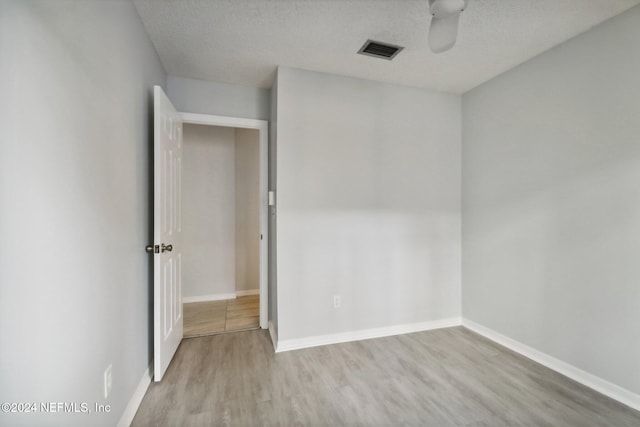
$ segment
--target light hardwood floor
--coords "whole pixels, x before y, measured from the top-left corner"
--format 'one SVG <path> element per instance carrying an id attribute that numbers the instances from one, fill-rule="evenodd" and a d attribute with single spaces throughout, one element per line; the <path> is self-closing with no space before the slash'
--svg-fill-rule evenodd
<path id="1" fill-rule="evenodd" d="M 320 347 L 275 354 L 267 331 L 262 330 L 216 335 L 183 341 L 162 382 L 151 384 L 133 421 L 133 426 L 318 426 L 322 425 L 415 426 L 577 426 L 640 427 L 640 412 L 635 411 L 480 336 L 462 327 L 444 329 Z"/>
<path id="2" fill-rule="evenodd" d="M 224 332 L 251 329 L 255 329 L 259 327 L 259 295 L 253 295 L 249 296 L 245 296 L 230 300 L 187 303 L 183 306 L 184 317 L 183 330 L 183 335 L 185 338 L 190 337 L 214 334 Z"/>

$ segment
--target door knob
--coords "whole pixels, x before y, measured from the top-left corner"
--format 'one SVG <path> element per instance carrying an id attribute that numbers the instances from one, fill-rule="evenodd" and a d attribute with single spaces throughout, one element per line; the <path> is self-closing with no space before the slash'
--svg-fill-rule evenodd
<path id="1" fill-rule="evenodd" d="M 173 251 L 171 250 L 173 249 L 171 244 L 167 245 L 165 245 L 164 242 L 161 246 L 161 252 L 165 253 L 164 252 L 166 251 L 169 252 Z"/>

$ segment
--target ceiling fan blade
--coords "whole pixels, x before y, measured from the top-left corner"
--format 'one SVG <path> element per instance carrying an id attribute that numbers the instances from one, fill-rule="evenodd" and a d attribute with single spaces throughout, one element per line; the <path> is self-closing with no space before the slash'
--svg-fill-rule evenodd
<path id="1" fill-rule="evenodd" d="M 460 14 L 454 14 L 449 16 L 439 17 L 433 17 L 431 21 L 429 33 L 429 43 L 431 50 L 435 53 L 440 53 L 450 49 L 455 45 L 458 31 L 458 25 Z"/>

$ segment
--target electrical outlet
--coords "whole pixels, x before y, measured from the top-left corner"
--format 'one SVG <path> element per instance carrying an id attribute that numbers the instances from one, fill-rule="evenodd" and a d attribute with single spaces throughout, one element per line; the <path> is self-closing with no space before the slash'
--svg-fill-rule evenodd
<path id="1" fill-rule="evenodd" d="M 340 308 L 341 304 L 341 299 L 340 295 L 334 295 L 333 300 L 333 304 L 335 309 Z"/>
<path id="2" fill-rule="evenodd" d="M 107 398 L 112 388 L 112 363 L 111 365 L 110 363 L 104 372 L 104 397 Z"/>

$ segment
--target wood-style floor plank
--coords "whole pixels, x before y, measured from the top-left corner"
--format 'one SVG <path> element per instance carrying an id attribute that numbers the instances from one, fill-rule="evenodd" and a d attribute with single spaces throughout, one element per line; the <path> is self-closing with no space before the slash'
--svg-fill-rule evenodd
<path id="1" fill-rule="evenodd" d="M 184 338 L 215 334 L 225 332 L 259 328 L 259 295 L 249 295 L 230 300 L 185 303 L 183 307 L 184 316 L 183 331 Z"/>
<path id="2" fill-rule="evenodd" d="M 413 425 L 418 426 L 577 426 L 640 427 L 640 412 L 627 407 L 461 327 L 326 346 L 275 354 L 267 331 L 260 330 L 217 335 L 183 341 L 162 382 L 150 386 L 133 422 L 133 426 L 221 426 L 360 425 L 383 426 Z"/>
<path id="3" fill-rule="evenodd" d="M 254 316 L 250 317 L 231 318 L 227 317 L 226 324 L 226 331 L 234 331 L 239 330 L 250 329 L 255 328 L 259 326 L 259 316 Z"/>
<path id="4" fill-rule="evenodd" d="M 183 336 L 187 337 L 222 332 L 225 330 L 226 315 L 226 301 L 209 301 L 205 302 L 201 302 L 187 303 L 183 304 L 184 321 L 183 322 Z"/>

